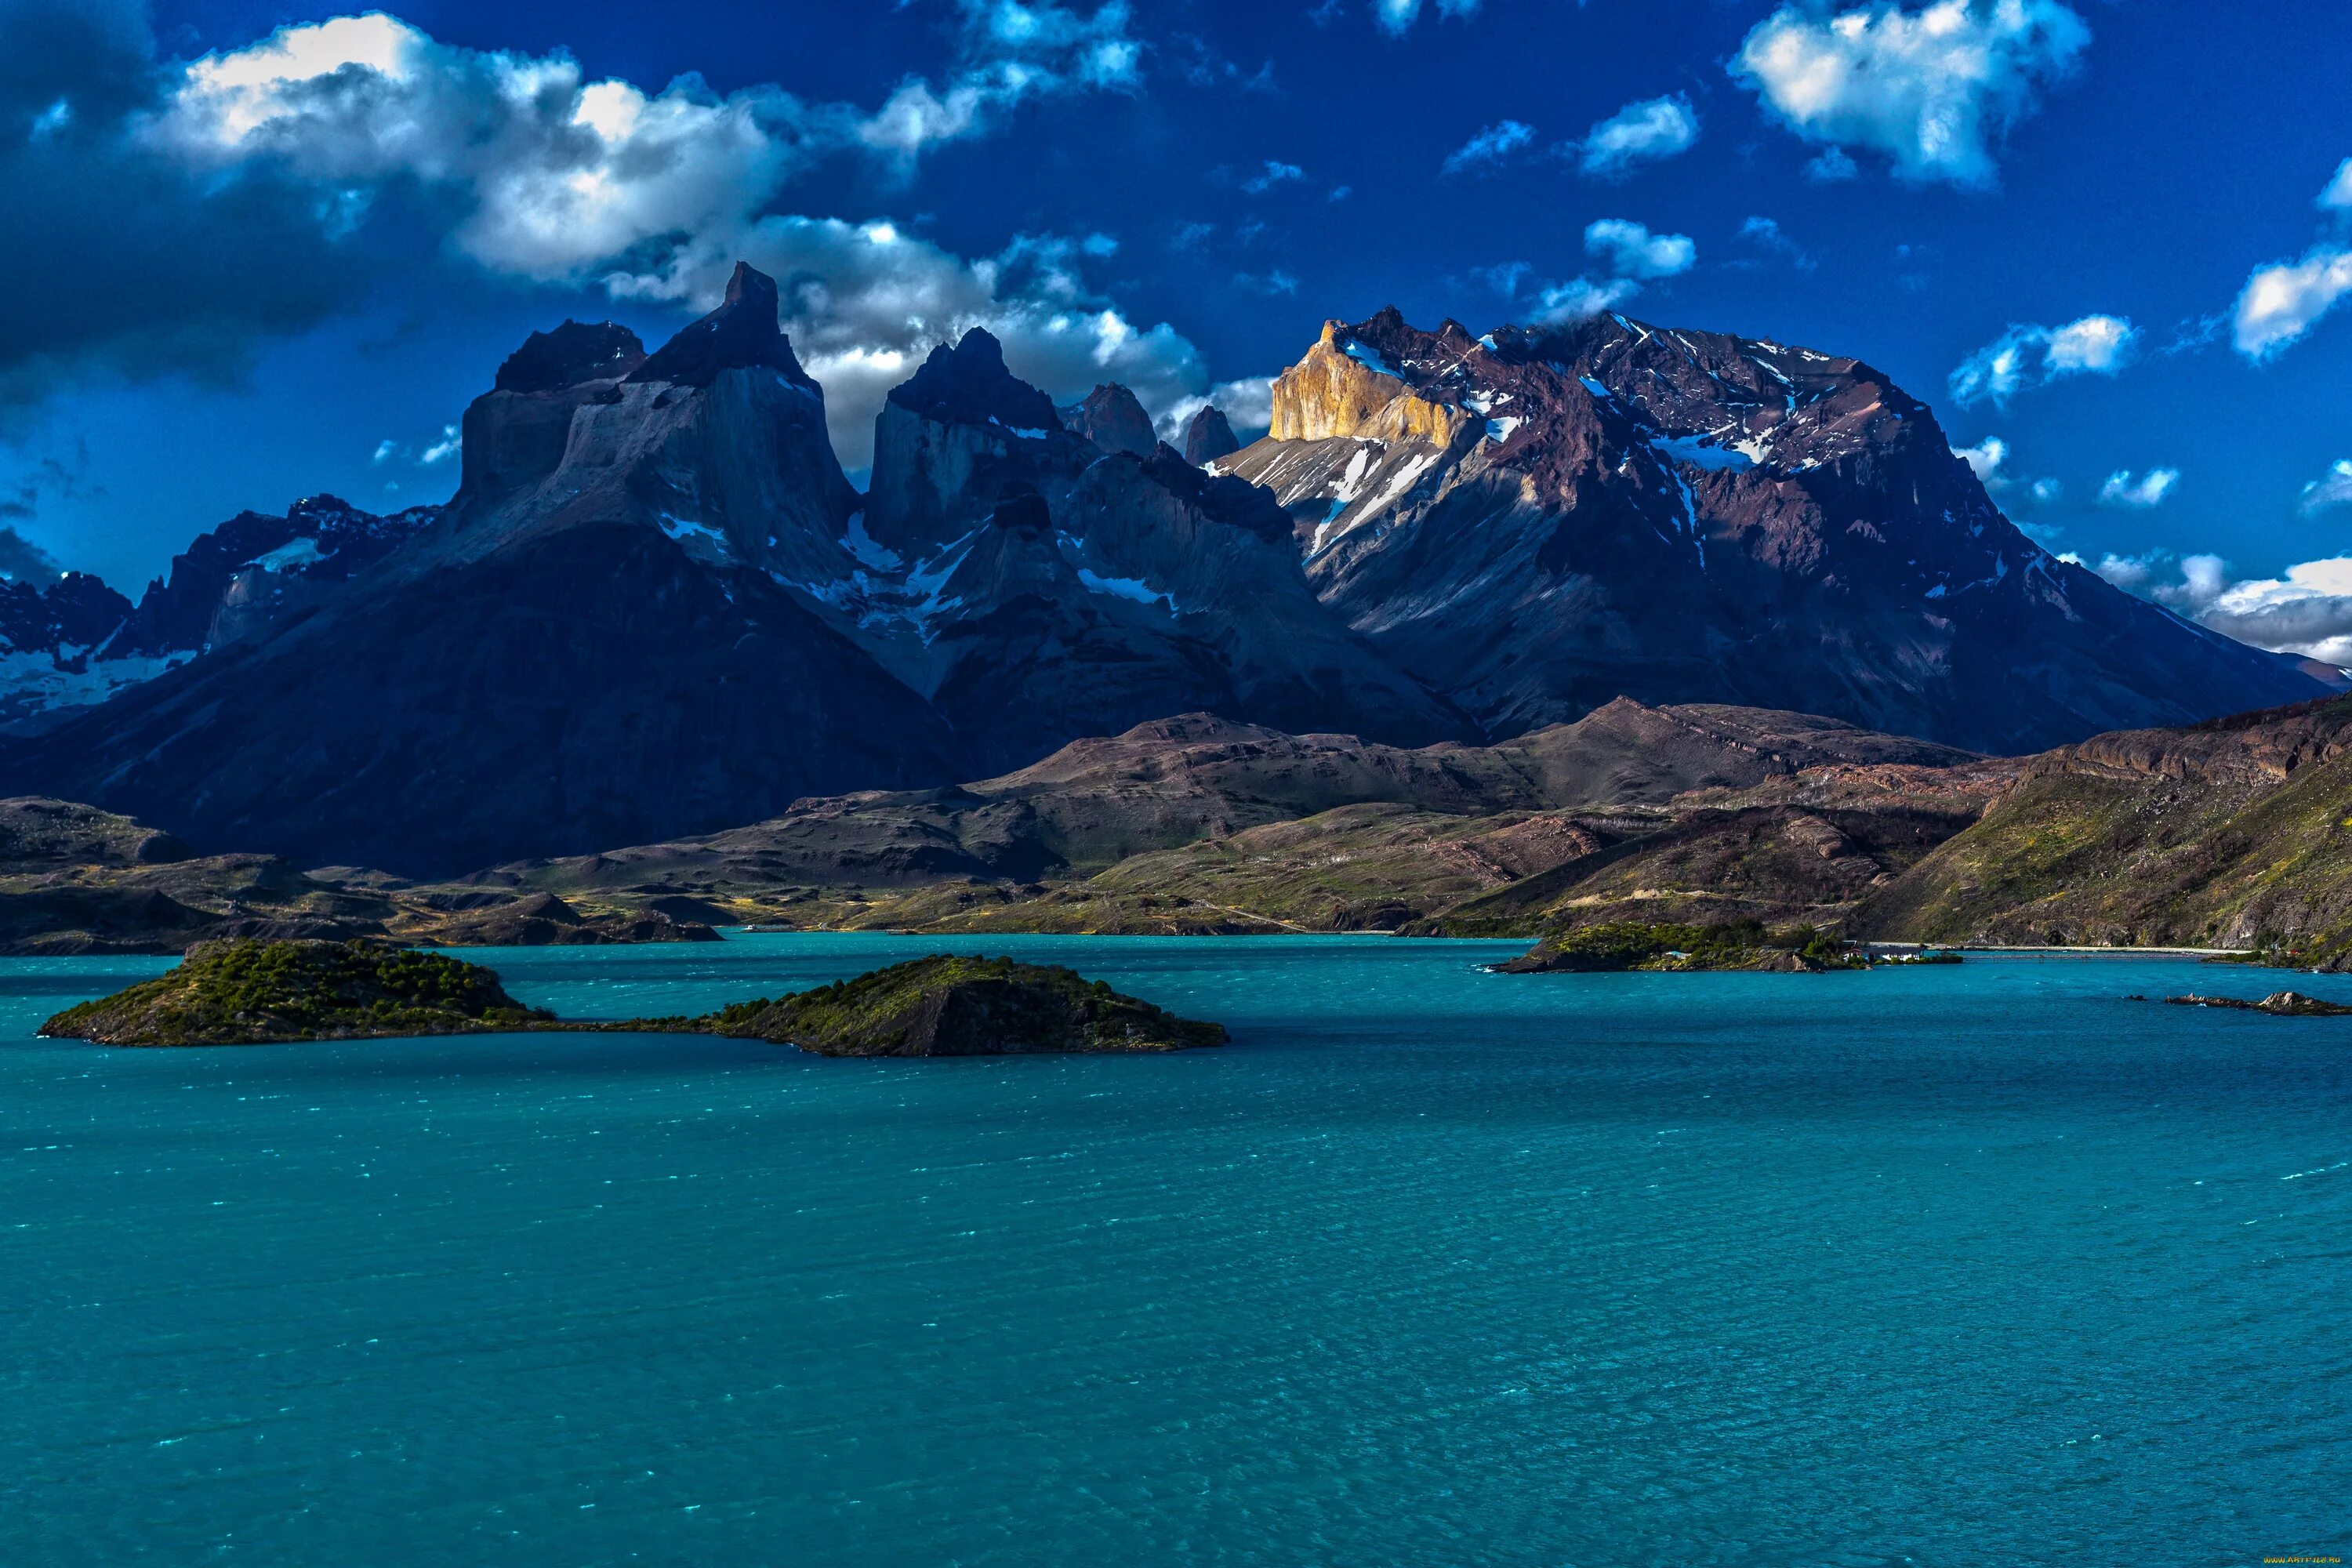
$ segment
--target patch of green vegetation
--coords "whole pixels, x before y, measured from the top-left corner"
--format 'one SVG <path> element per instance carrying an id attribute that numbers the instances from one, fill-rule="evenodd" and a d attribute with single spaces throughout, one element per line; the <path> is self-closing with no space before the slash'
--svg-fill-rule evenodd
<path id="1" fill-rule="evenodd" d="M 816 1054 L 853 1056 L 926 1056 L 1068 1052 L 1146 1052 L 1218 1045 L 1227 1038 L 1223 1026 L 1184 1018 L 1060 966 L 1032 965 L 1003 958 L 935 954 L 782 998 L 737 1003 L 695 1020 L 661 1020 L 656 1025 L 792 1044 Z"/>
<path id="2" fill-rule="evenodd" d="M 440 955 L 365 940 L 343 942 L 240 940 L 200 944 L 173 971 L 110 996 L 63 1011 L 43 1025 L 42 1035 L 131 1046 L 199 1046 L 478 1032 L 540 1026 L 554 1022 L 551 1014 L 521 1006 L 505 993 L 495 972 Z"/>
<path id="3" fill-rule="evenodd" d="M 1841 938 L 1810 926 L 1772 931 L 1754 919 L 1706 924 L 1661 923 L 1618 921 L 1560 929 L 1549 933 L 1528 955 L 1499 968 L 1511 973 L 1720 970 L 1776 968 L 1814 971 L 1867 968 L 1869 961 L 1848 952 Z"/>

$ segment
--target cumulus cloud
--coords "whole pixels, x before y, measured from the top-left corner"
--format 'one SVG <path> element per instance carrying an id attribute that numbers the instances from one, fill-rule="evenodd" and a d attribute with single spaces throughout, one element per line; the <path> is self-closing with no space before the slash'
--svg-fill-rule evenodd
<path id="1" fill-rule="evenodd" d="M 1696 244 L 1688 236 L 1654 233 L 1643 225 L 1630 220 L 1610 218 L 1595 221 L 1585 230 L 1585 249 L 1604 266 L 1561 282 L 1536 283 L 1529 300 L 1536 322 L 1556 324 L 1585 319 L 1616 308 L 1639 294 L 1646 281 L 1670 278 L 1689 270 L 1696 261 Z M 1533 268 L 1526 262 L 1516 261 L 1474 270 L 1471 275 L 1509 299 L 1519 299 L 1523 285 L 1532 280 Z"/>
<path id="2" fill-rule="evenodd" d="M 2297 504 L 2299 511 L 2307 516 L 2342 506 L 2352 505 L 2352 459 L 2337 459 L 2321 479 L 2307 483 L 2303 489 Z"/>
<path id="3" fill-rule="evenodd" d="M 1530 143 L 1534 133 L 1532 126 L 1519 121 L 1506 119 L 1475 133 L 1465 144 L 1447 156 L 1441 166 L 1442 174 L 1456 174 L 1480 166 L 1497 163 Z"/>
<path id="4" fill-rule="evenodd" d="M 657 268 L 612 275 L 607 283 L 615 296 L 709 308 L 720 298 L 734 260 L 740 258 L 778 279 L 781 315 L 804 365 L 825 389 L 830 430 L 845 467 L 863 468 L 870 459 L 873 420 L 889 389 L 910 375 L 930 348 L 981 325 L 1001 339 L 1010 368 L 1060 400 L 1076 397 L 1100 381 L 1123 382 L 1155 413 L 1199 394 L 1209 379 L 1194 346 L 1167 323 L 1140 328 L 1084 282 L 1084 242 L 1035 235 L 1018 238 L 996 256 L 967 259 L 890 223 L 851 224 L 838 219 L 771 216 L 737 230 L 687 246 Z"/>
<path id="5" fill-rule="evenodd" d="M 1998 437 L 1989 437 L 1974 447 L 1954 449 L 1954 455 L 1961 458 L 1989 489 L 1993 488 L 1999 478 L 2000 470 L 2007 459 L 2010 450 L 2007 443 Z"/>
<path id="6" fill-rule="evenodd" d="M 317 325 L 379 271 L 383 257 L 341 243 L 316 189 L 305 183 L 257 177 L 218 185 L 136 144 L 125 129 L 158 106 L 164 79 L 141 5 L 132 0 L 0 0 L 0 36 L 8 41 L 0 73 L 0 183 L 15 242 L 0 247 L 0 431 L 65 380 L 94 374 L 136 380 L 178 375 L 231 383 L 247 368 L 257 342 Z"/>
<path id="7" fill-rule="evenodd" d="M 2128 469 L 2118 469 L 2110 474 L 2103 483 L 2098 495 L 2100 505 L 2129 510 L 2149 510 L 2161 505 L 2177 486 L 2180 477 L 2178 469 L 2166 468 L 2152 468 L 2137 476 Z"/>
<path id="8" fill-rule="evenodd" d="M 1544 287 L 1537 295 L 1538 321 L 1550 325 L 1587 319 L 1614 309 L 1640 292 L 1640 284 L 1625 279 L 1595 279 L 1584 274 L 1565 282 Z"/>
<path id="9" fill-rule="evenodd" d="M 1786 125 L 1807 142 L 1872 150 L 1887 157 L 1897 177 L 1983 188 L 1995 179 L 1994 151 L 2010 128 L 2036 107 L 2044 86 L 2069 74 L 2091 36 L 2080 16 L 2056 0 L 1937 0 L 1916 11 L 1882 0 L 1832 15 L 1821 6 L 1785 5 L 1749 31 L 1728 68 Z"/>
<path id="10" fill-rule="evenodd" d="M 1589 225 L 1584 234 L 1587 253 L 1608 259 L 1615 275 L 1625 279 L 1648 279 L 1674 277 L 1689 270 L 1696 262 L 1696 244 L 1687 235 L 1653 234 L 1645 226 L 1627 219 L 1604 218 Z"/>
<path id="11" fill-rule="evenodd" d="M 2238 352 L 2258 363 L 2273 356 L 2303 336 L 2352 289 L 2352 248 L 2321 245 L 2298 260 L 2275 262 L 2254 269 L 2243 288 L 2233 309 L 2233 340 Z"/>
<path id="12" fill-rule="evenodd" d="M 1948 377 L 1948 386 L 1955 402 L 1965 407 L 1988 399 L 2003 407 L 2017 391 L 2063 377 L 2084 374 L 2117 374 L 2137 353 L 2140 334 L 2128 319 L 2095 313 L 2054 328 L 2034 325 L 2012 325 L 2002 335 L 1964 360 Z"/>
<path id="13" fill-rule="evenodd" d="M 840 104 L 812 104 L 772 84 L 719 96 L 690 75 L 651 95 L 625 79 L 589 80 L 575 59 L 449 46 L 383 12 L 282 27 L 257 43 L 189 62 L 147 138 L 198 168 L 277 168 L 364 198 L 373 187 L 409 181 L 457 204 L 456 245 L 487 268 L 542 281 L 569 281 L 636 247 L 750 216 L 816 157 L 858 148 L 904 161 L 935 143 L 976 135 L 1022 100 L 1068 89 L 1131 87 L 1138 57 L 1124 4 L 1108 3 L 1085 16 L 1060 5 L 964 0 L 962 66 L 944 83 L 907 80 L 871 115 Z"/>
<path id="14" fill-rule="evenodd" d="M 2352 665 L 2352 557 L 2333 557 L 2291 565 L 2283 577 L 2231 580 L 2226 561 L 2210 553 L 2175 558 L 2166 552 L 2155 552 L 2140 556 L 2107 555 L 2092 568 L 2113 584 L 2163 605 L 2221 634 L 2268 650 L 2311 658 L 2339 666 Z"/>
<path id="15" fill-rule="evenodd" d="M 1630 103 L 1612 116 L 1595 123 L 1574 149 L 1581 173 L 1601 178 L 1622 178 L 1635 163 L 1673 158 L 1688 150 L 1698 137 L 1699 121 L 1687 97 L 1676 94 Z"/>

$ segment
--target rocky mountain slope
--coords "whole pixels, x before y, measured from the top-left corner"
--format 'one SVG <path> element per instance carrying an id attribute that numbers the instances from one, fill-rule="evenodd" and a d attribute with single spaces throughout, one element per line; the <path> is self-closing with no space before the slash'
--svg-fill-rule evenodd
<path id="1" fill-rule="evenodd" d="M 168 826 L 202 846 L 251 846 L 307 863 L 367 864 L 402 872 L 453 871 L 509 856 L 519 845 L 567 850 L 761 818 L 806 794 L 951 776 L 960 748 L 930 708 L 775 581 L 843 527 L 856 500 L 825 440 L 822 399 L 777 330 L 772 284 L 745 269 L 720 309 L 648 358 L 619 329 L 571 326 L 534 340 L 467 413 L 464 484 L 435 522 L 345 593 L 9 752 L 11 777 Z"/>
<path id="2" fill-rule="evenodd" d="M 1991 752 L 2031 752 L 2115 727 L 2185 722 L 2317 694 L 2322 689 L 2289 662 L 2199 629 L 2041 550 L 2005 520 L 1924 406 L 1862 362 L 1760 341 L 1656 328 L 1612 315 L 1546 331 L 1415 330 L 1391 309 L 1352 327 L 1338 321 L 1275 384 L 1271 435 L 1215 467 L 1270 487 L 1294 519 L 1316 592 L 1374 645 L 1496 733 L 1570 718 L 1622 693 L 1654 702 L 1719 701 L 1805 710 Z"/>

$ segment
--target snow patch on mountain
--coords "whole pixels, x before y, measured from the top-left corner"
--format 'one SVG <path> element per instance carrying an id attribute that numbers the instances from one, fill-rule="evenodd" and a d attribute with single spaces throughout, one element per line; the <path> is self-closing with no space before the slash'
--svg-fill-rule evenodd
<path id="1" fill-rule="evenodd" d="M 1091 593 L 1130 600 L 1144 605 L 1164 604 L 1171 614 L 1181 613 L 1172 594 L 1154 589 L 1144 579 L 1106 577 L 1085 566 L 1079 566 L 1076 571 L 1079 581 Z"/>

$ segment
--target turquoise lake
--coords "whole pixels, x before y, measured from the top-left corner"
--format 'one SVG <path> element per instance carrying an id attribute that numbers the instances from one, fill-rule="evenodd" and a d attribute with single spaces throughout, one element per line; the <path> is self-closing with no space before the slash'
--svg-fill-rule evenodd
<path id="1" fill-rule="evenodd" d="M 49 1012 L 167 967 L 167 960 L 0 961 L 0 1563 L 1126 1565 L 2231 1564 L 2352 1547 L 2352 1024 L 2165 1007 L 2127 994 L 2296 988 L 2352 1002 L 2352 982 L 2159 960 L 1978 958 L 1959 967 L 1843 975 L 1491 976 L 1477 966 L 1521 945 L 1364 939 L 940 939 L 771 934 L 697 946 L 478 952 L 521 998 L 584 1017 L 690 1012 L 948 948 L 1052 960 L 1234 1031 L 1229 1048 L 1166 1057 L 867 1063 L 708 1038 L 566 1035 L 131 1052 L 32 1037 Z"/>

